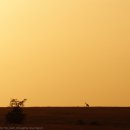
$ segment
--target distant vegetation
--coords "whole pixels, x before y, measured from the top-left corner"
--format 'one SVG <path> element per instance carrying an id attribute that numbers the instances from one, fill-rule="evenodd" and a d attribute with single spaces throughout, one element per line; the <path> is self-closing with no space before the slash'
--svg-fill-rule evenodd
<path id="1" fill-rule="evenodd" d="M 20 101 L 16 99 L 12 99 L 10 102 L 10 109 L 8 113 L 6 115 L 6 122 L 9 123 L 14 123 L 18 124 L 22 123 L 25 119 L 25 114 L 22 107 L 24 107 L 24 104 L 27 99 L 25 99 L 21 101 Z"/>

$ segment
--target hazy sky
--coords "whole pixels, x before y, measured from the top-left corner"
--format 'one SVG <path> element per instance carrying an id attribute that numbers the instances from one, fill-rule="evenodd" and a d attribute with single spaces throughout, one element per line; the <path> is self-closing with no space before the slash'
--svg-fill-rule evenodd
<path id="1" fill-rule="evenodd" d="M 0 106 L 7 106 L 11 98 L 17 98 L 21 100 L 24 98 L 28 99 L 26 106 L 83 106 L 85 101 L 94 106 L 130 106 L 130 0 L 0 0 Z"/>

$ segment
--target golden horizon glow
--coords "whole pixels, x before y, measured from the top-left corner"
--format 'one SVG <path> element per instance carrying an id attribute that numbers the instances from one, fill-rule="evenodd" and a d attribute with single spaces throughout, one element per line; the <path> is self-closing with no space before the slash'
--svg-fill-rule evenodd
<path id="1" fill-rule="evenodd" d="M 11 98 L 16 98 L 21 99 L 26 98 L 29 100 L 24 104 L 27 106 L 82 106 L 86 102 L 93 106 L 130 106 L 130 49 L 130 1 L 128 0 L 121 1 L 117 0 L 55 0 L 12 0 L 14 1 L 6 0 L 0 0 L 0 86 L 1 90 L 0 95 L 1 99 L 0 106 L 7 106 Z"/>

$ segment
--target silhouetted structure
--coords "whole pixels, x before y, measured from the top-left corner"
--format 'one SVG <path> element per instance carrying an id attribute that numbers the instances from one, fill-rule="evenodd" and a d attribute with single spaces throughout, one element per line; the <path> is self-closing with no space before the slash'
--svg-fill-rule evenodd
<path id="1" fill-rule="evenodd" d="M 22 107 L 24 106 L 24 102 L 28 99 L 24 99 L 23 101 L 19 101 L 16 99 L 12 99 L 10 102 L 10 110 L 6 115 L 6 122 L 9 123 L 14 123 L 19 124 L 23 122 L 25 118 L 25 115 Z"/>

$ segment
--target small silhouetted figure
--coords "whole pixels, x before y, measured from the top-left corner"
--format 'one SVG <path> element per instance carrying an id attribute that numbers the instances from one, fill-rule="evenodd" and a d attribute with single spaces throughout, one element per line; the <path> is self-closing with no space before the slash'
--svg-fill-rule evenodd
<path id="1" fill-rule="evenodd" d="M 90 107 L 89 104 L 88 105 L 85 101 L 85 106 L 88 107 Z"/>

